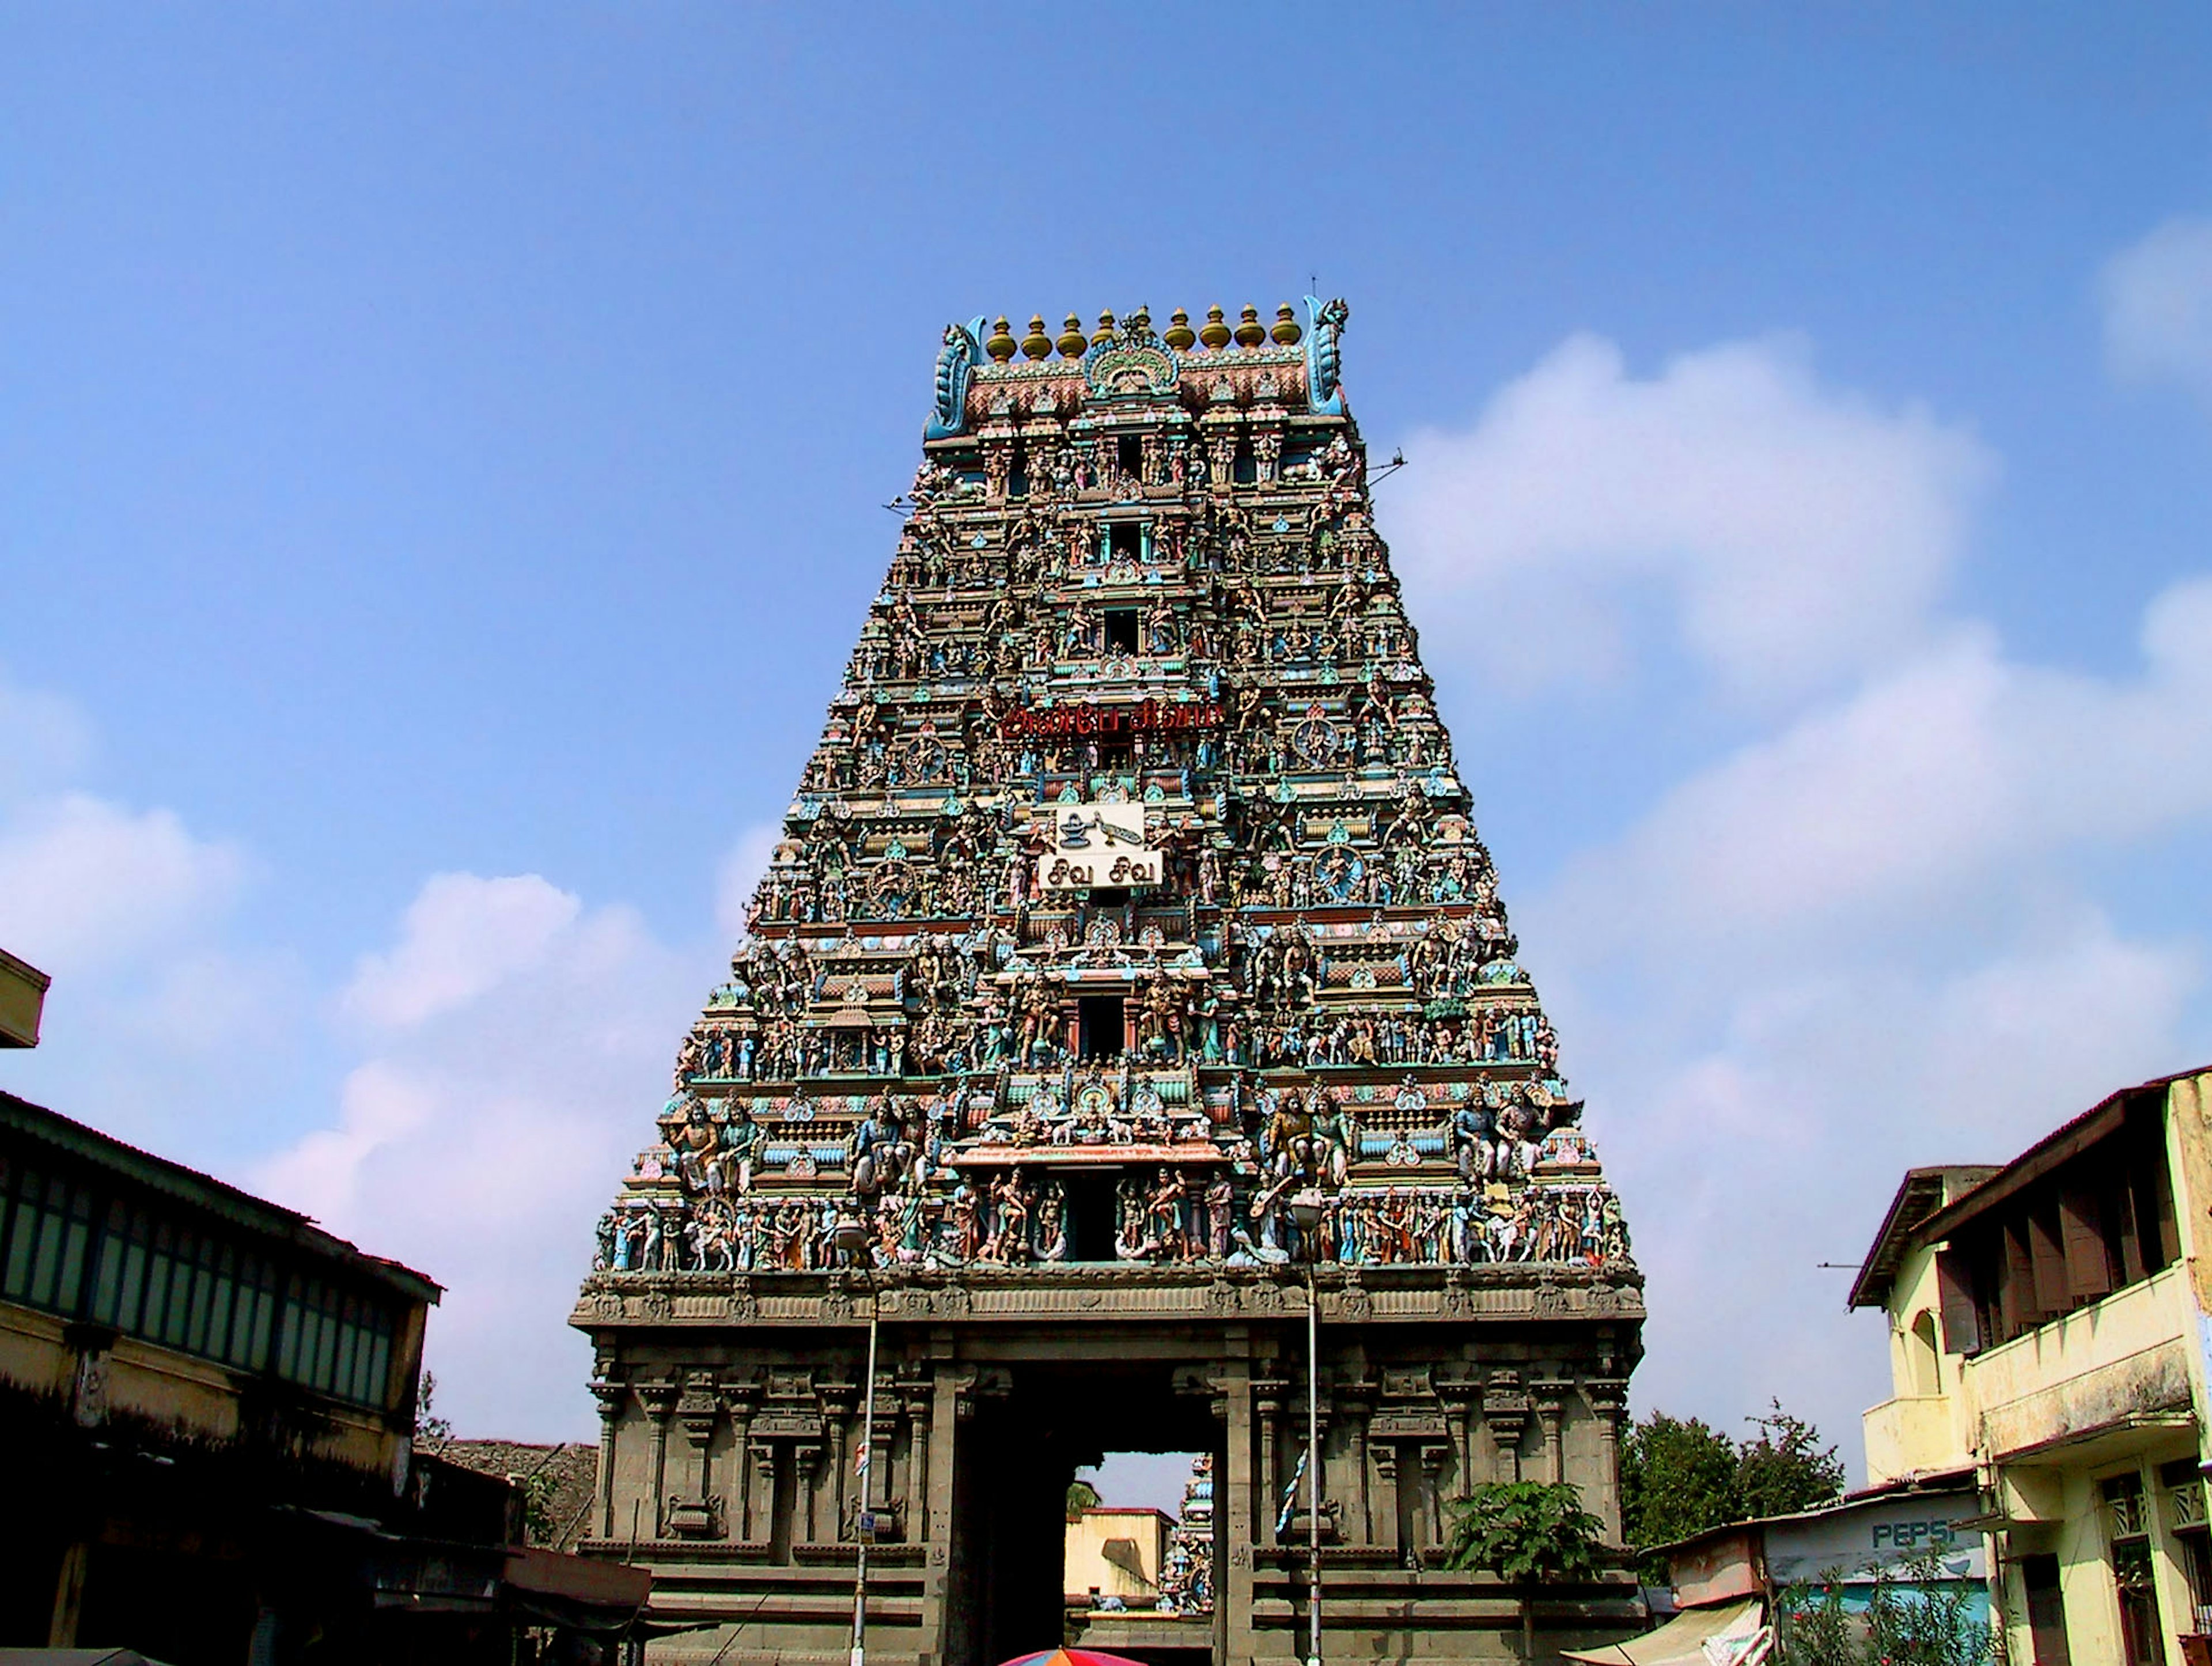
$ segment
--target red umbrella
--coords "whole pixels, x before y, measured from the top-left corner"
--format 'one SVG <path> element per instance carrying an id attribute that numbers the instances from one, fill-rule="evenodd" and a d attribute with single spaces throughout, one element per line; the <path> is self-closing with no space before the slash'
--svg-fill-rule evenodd
<path id="1" fill-rule="evenodd" d="M 1143 1663 L 1115 1654 L 1089 1650 L 1060 1648 L 1020 1656 L 1005 1663 L 1002 1666 L 1146 1666 Z"/>

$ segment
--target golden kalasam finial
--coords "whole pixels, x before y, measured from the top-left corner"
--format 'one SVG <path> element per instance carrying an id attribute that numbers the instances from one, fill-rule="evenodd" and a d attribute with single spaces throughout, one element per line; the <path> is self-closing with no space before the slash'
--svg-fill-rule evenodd
<path id="1" fill-rule="evenodd" d="M 1288 302 L 1279 306 L 1277 318 L 1270 333 L 1273 343 L 1285 346 L 1295 345 L 1302 339 L 1303 331 L 1296 319 L 1292 307 Z"/>
<path id="2" fill-rule="evenodd" d="M 1178 351 L 1188 350 L 1198 339 L 1189 326 L 1188 313 L 1178 307 L 1172 312 L 1170 328 L 1164 333 L 1163 339 L 1169 347 Z"/>
<path id="3" fill-rule="evenodd" d="M 1259 321 L 1257 308 L 1252 305 L 1246 305 L 1242 310 L 1240 321 L 1235 331 L 1235 338 L 1240 348 L 1249 350 L 1263 344 L 1268 337 L 1267 328 Z"/>
<path id="4" fill-rule="evenodd" d="M 1062 357 L 1069 359 L 1079 358 L 1090 344 L 1083 331 L 1079 315 L 1072 312 L 1066 318 L 1062 332 L 1055 344 Z"/>
<path id="5" fill-rule="evenodd" d="M 1209 350 L 1218 350 L 1226 346 L 1231 339 L 1231 331 L 1224 319 L 1224 308 L 1218 304 L 1208 307 L 1207 320 L 1199 333 L 1200 338 Z"/>
<path id="6" fill-rule="evenodd" d="M 1007 318 L 1002 315 L 996 321 L 993 333 L 984 344 L 985 350 L 995 362 L 1005 363 L 1011 360 L 1017 350 L 1017 344 L 1011 332 Z"/>
<path id="7" fill-rule="evenodd" d="M 1099 316 L 1098 327 L 1091 338 L 1092 345 L 1104 344 L 1114 337 L 1115 325 L 1115 315 L 1110 309 L 1102 311 Z"/>
<path id="8" fill-rule="evenodd" d="M 1027 332 L 1020 343 L 1021 351 L 1030 361 L 1041 361 L 1049 356 L 1054 346 L 1051 338 L 1045 331 L 1042 313 L 1032 316 Z"/>

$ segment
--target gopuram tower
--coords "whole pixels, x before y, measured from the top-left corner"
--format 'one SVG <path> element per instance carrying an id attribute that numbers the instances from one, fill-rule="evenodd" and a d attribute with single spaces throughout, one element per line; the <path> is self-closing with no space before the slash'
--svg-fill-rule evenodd
<path id="1" fill-rule="evenodd" d="M 1211 1454 L 1213 1608 L 1130 1620 L 1152 1660 L 1286 1666 L 1306 1657 L 1316 1473 L 1324 1658 L 1516 1658 L 1518 1591 L 1442 1566 L 1448 1500 L 1487 1480 L 1570 1481 L 1618 1541 L 1617 1434 L 1640 1341 L 1642 1278 L 1513 934 L 1371 511 L 1366 455 L 1339 380 L 1346 304 L 1311 299 L 1273 321 L 1102 317 L 1095 331 L 948 326 L 903 528 L 731 964 L 678 1054 L 673 1093 L 608 1213 L 572 1322 L 592 1339 L 603 1437 L 592 1547 L 653 1566 L 661 1659 L 834 1666 L 848 1657 L 856 1578 L 866 1569 L 866 1650 L 899 1666 L 985 1666 L 1062 1641 L 1063 1496 L 1074 1468 L 1114 1450 Z M 1547 1645 L 1601 1642 L 1639 1623 L 1635 1578 L 1626 1571 L 1542 1591 L 1535 1622 Z"/>

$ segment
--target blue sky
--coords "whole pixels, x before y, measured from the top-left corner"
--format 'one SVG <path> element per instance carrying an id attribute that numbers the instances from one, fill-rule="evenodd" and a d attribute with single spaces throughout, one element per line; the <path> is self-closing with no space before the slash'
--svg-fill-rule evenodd
<path id="1" fill-rule="evenodd" d="M 57 974 L 46 1046 L 0 1066 L 0 1084 L 286 1198 L 453 1286 L 431 1343 L 449 1409 L 466 1427 L 547 1435 L 589 1428 L 583 1352 L 559 1324 L 597 1207 L 646 1128 L 680 1028 L 728 949 L 730 901 L 783 806 L 885 560 L 945 319 L 1280 301 L 1317 287 L 1352 301 L 1346 382 L 1372 448 L 1413 459 L 1379 499 L 1504 885 L 1654 1280 L 1640 1402 L 1733 1423 L 1778 1393 L 1854 1450 L 1856 1409 L 1886 1392 L 1881 1335 L 1812 1262 L 1856 1259 L 1907 1163 L 2002 1157 L 2118 1082 L 2212 1059 L 2211 726 L 2212 16 L 2199 8 L 1394 8 L 854 10 L 651 8 L 29 8 L 0 15 L 0 940 Z"/>

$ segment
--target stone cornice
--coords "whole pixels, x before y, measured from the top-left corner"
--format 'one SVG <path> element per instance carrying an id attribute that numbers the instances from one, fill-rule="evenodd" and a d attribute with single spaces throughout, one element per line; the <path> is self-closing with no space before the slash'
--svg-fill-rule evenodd
<path id="1" fill-rule="evenodd" d="M 569 1322 L 586 1332 L 617 1328 L 823 1327 L 895 1322 L 1109 1323 L 1304 1316 L 1307 1302 L 1305 1270 L 1209 1266 L 1130 1267 L 1089 1265 L 971 1269 L 955 1274 L 895 1270 L 758 1274 L 596 1274 L 586 1280 Z M 1317 1268 L 1314 1279 L 1322 1322 L 1436 1322 L 1539 1320 L 1640 1322 L 1644 1314 L 1642 1274 L 1627 1262 L 1564 1267 L 1509 1264 L 1419 1266 Z"/>

